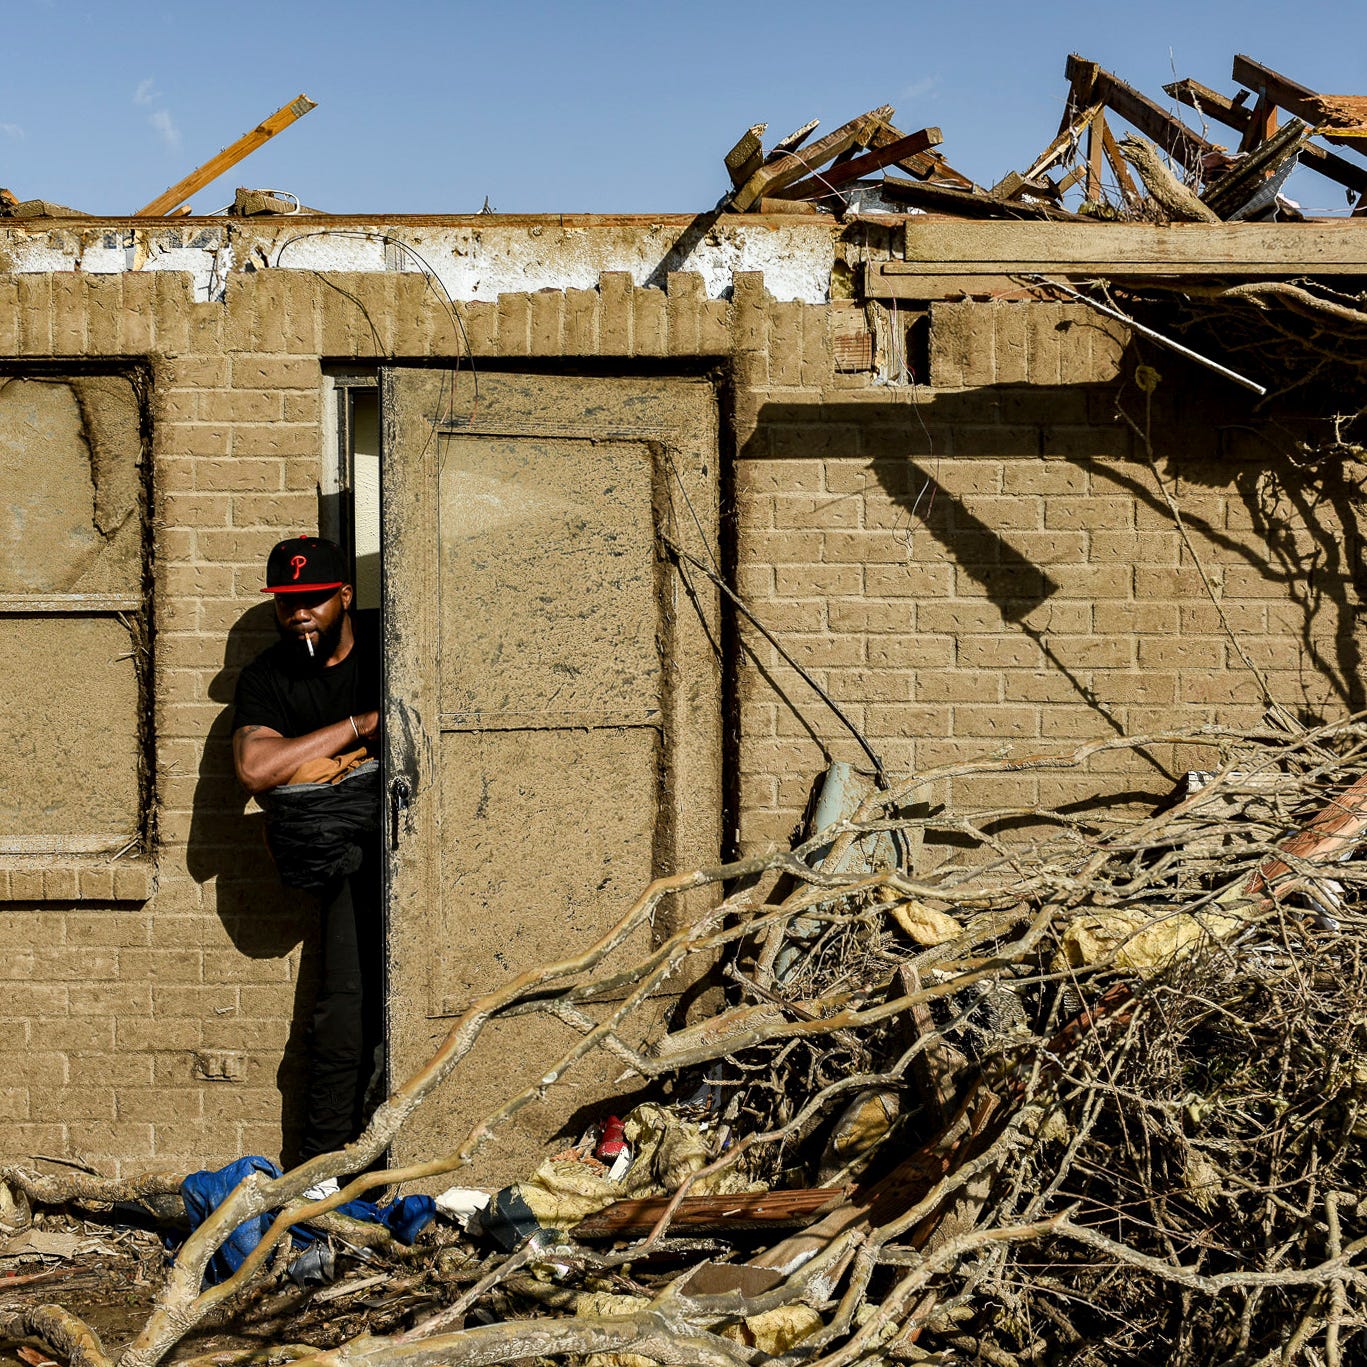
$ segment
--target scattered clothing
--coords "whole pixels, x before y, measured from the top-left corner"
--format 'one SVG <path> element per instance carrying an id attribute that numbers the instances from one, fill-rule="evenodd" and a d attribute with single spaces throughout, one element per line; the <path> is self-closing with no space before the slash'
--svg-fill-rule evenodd
<path id="1" fill-rule="evenodd" d="M 252 1155 L 240 1158 L 220 1169 L 198 1171 L 187 1176 L 181 1184 L 181 1194 L 192 1231 L 198 1228 L 247 1175 L 261 1171 L 272 1177 L 281 1176 L 281 1169 L 267 1158 Z M 436 1204 L 430 1196 L 414 1195 L 382 1205 L 359 1198 L 338 1207 L 336 1213 L 364 1222 L 384 1224 L 399 1241 L 410 1245 L 436 1215 Z M 265 1212 L 239 1225 L 223 1243 L 206 1266 L 205 1285 L 219 1284 L 238 1270 L 272 1224 L 276 1212 Z M 295 1225 L 290 1231 L 296 1247 L 304 1247 L 320 1237 L 307 1227 Z"/>

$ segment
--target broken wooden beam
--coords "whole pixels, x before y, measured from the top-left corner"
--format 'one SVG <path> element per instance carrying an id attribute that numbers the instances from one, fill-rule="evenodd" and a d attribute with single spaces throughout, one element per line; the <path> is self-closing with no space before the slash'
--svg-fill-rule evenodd
<path id="1" fill-rule="evenodd" d="M 848 1197 L 851 1187 L 832 1187 L 724 1195 L 686 1196 L 679 1202 L 669 1223 L 672 1234 L 778 1229 L 803 1226 L 829 1207 L 833 1208 Z M 585 1218 L 572 1228 L 574 1239 L 608 1239 L 641 1235 L 652 1230 L 672 1201 L 670 1196 L 620 1200 Z"/>
<path id="2" fill-rule="evenodd" d="M 1040 155 L 1020 177 L 1024 181 L 1033 180 L 1058 162 L 1092 124 L 1094 120 L 1102 110 L 1102 105 L 1098 102 L 1091 104 L 1075 117 L 1070 119 Z"/>
<path id="3" fill-rule="evenodd" d="M 776 160 L 786 153 L 794 151 L 803 144 L 820 123 L 820 119 L 813 119 L 777 141 L 766 158 L 767 163 Z"/>
<path id="4" fill-rule="evenodd" d="M 775 197 L 778 191 L 823 166 L 841 152 L 856 144 L 864 145 L 875 126 L 893 116 L 893 106 L 882 106 L 843 125 L 800 152 L 788 152 L 757 170 L 734 195 L 730 207 L 737 212 L 745 212 L 762 197 Z"/>
<path id="5" fill-rule="evenodd" d="M 1333 95 L 1319 95 L 1307 103 L 1317 112 L 1313 122 L 1317 131 L 1326 136 L 1332 136 L 1338 140 L 1367 138 L 1367 96 Z"/>
<path id="6" fill-rule="evenodd" d="M 901 159 L 929 149 L 942 141 L 941 129 L 930 127 L 905 136 L 883 146 L 852 157 L 824 171 L 774 193 L 772 197 L 784 199 L 800 199 L 816 197 L 896 163 Z"/>
<path id="7" fill-rule="evenodd" d="M 1020 173 L 1012 171 L 990 189 L 989 194 L 991 198 L 1001 201 L 1020 201 L 1023 195 L 1032 195 L 1039 200 L 1048 200 L 1057 204 L 1060 198 L 1058 187 L 1044 175 L 1028 178 Z"/>
<path id="8" fill-rule="evenodd" d="M 1215 150 L 1213 145 L 1138 91 L 1096 64 L 1074 53 L 1067 58 L 1066 73 L 1079 99 L 1101 103 L 1132 125 L 1190 171 L 1199 169 L 1201 156 Z"/>
<path id="9" fill-rule="evenodd" d="M 1320 102 L 1323 98 L 1317 92 L 1244 55 L 1236 55 L 1233 62 L 1232 77 L 1260 97 L 1264 96 L 1275 104 L 1314 126 L 1323 110 Z M 1319 130 L 1328 141 L 1343 144 L 1352 142 L 1351 138 L 1325 130 Z"/>
<path id="10" fill-rule="evenodd" d="M 1243 105 L 1238 97 L 1232 100 L 1190 78 L 1164 85 L 1164 91 L 1182 103 L 1241 133 L 1251 126 L 1254 112 Z M 1300 150 L 1301 164 L 1361 195 L 1367 193 L 1367 169 L 1313 143 L 1306 143 Z"/>
<path id="11" fill-rule="evenodd" d="M 919 180 L 934 180 L 944 182 L 968 191 L 977 191 L 978 187 L 975 182 L 952 167 L 941 154 L 932 149 L 906 156 L 900 157 L 892 164 Z M 873 130 L 868 142 L 869 148 L 880 148 L 904 136 L 903 131 L 886 121 Z"/>
<path id="12" fill-rule="evenodd" d="M 724 162 L 733 185 L 738 188 L 762 165 L 764 157 L 761 139 L 767 127 L 767 123 L 757 123 L 749 128 L 724 157 Z"/>
<path id="13" fill-rule="evenodd" d="M 879 187 L 886 198 L 929 210 L 969 218 L 1021 220 L 1035 218 L 1070 220 L 1078 217 L 1067 211 L 1039 202 L 1025 202 L 995 199 L 980 191 L 971 191 L 885 175 Z"/>
<path id="14" fill-rule="evenodd" d="M 317 104 L 301 93 L 297 98 L 279 109 L 249 132 L 178 182 L 133 215 L 137 217 L 156 217 L 165 215 L 224 173 L 281 131 L 315 108 Z"/>
<path id="15" fill-rule="evenodd" d="M 1099 116 L 1096 125 L 1100 130 L 1106 159 L 1113 171 L 1122 197 L 1129 208 L 1137 208 L 1142 197 L 1130 173 L 1124 158 L 1104 116 Z"/>

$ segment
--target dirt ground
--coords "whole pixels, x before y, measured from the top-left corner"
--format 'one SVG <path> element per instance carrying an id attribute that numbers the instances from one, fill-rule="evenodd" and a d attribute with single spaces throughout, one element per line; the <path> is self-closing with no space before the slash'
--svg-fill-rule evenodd
<path id="1" fill-rule="evenodd" d="M 322 1286 L 300 1287 L 282 1275 L 214 1315 L 177 1346 L 168 1363 L 237 1353 L 284 1341 L 331 1348 L 363 1332 L 389 1332 L 449 1301 L 470 1278 L 475 1259 L 456 1242 L 450 1226 L 430 1226 L 412 1250 L 396 1246 L 393 1255 L 336 1247 L 336 1280 Z M 76 1245 L 70 1256 L 0 1253 L 0 1309 L 54 1302 L 82 1319 L 96 1331 L 111 1358 L 136 1337 L 148 1318 L 170 1254 L 158 1233 L 43 1215 L 39 1223 L 44 1235 L 71 1235 Z M 21 1343 L 0 1338 L 0 1367 L 35 1367 L 47 1358 L 47 1353 L 20 1355 Z"/>

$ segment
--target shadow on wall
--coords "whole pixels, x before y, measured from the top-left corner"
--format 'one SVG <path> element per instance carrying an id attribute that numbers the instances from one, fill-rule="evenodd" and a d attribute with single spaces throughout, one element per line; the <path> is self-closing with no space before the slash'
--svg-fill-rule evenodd
<path id="1" fill-rule="evenodd" d="M 1322 414 L 1260 411 L 1257 398 L 1192 365 L 1143 345 L 1128 347 L 1119 374 L 1131 378 L 1139 365 L 1162 366 L 1151 408 L 1132 380 L 1099 385 L 995 385 L 968 390 L 896 389 L 880 404 L 865 393 L 851 403 L 765 403 L 739 454 L 741 461 L 829 461 L 840 473 L 826 485 L 831 514 L 807 507 L 789 526 L 821 530 L 828 544 L 854 528 L 840 559 L 858 558 L 865 537 L 871 561 L 934 569 L 915 601 L 990 602 L 998 618 L 976 614 L 973 632 L 1000 635 L 1005 658 L 1030 671 L 1051 670 L 1107 729 L 1123 733 L 1129 708 L 1179 710 L 1188 699 L 1143 696 L 1154 674 L 1144 660 L 1190 636 L 1209 646 L 1231 678 L 1243 670 L 1175 524 L 1163 488 L 1171 493 L 1202 565 L 1211 576 L 1242 648 L 1271 678 L 1274 697 L 1309 722 L 1367 705 L 1356 625 L 1367 576 L 1358 521 L 1364 500 L 1361 473 L 1337 460 L 1309 466 L 1297 458 L 1297 441 L 1329 437 Z M 1135 625 L 1147 634 L 1128 666 L 1102 663 L 1097 641 L 1106 631 L 1092 605 L 1104 602 L 1111 631 L 1131 613 L 1138 624 L 1165 584 L 1172 628 Z M 1108 698 L 1107 683 L 1127 671 L 1136 681 L 1124 704 Z M 836 504 L 867 497 L 859 524 L 834 513 Z M 1028 461 L 1034 466 L 997 482 L 1001 462 Z M 1033 641 L 1036 657 L 1009 655 L 1012 637 Z M 1245 671 L 1229 701 L 1261 691 Z M 1213 690 L 1202 705 L 1222 702 Z"/>
<path id="2" fill-rule="evenodd" d="M 316 975 L 317 906 L 310 896 L 281 888 L 264 837 L 264 814 L 246 797 L 234 774 L 231 737 L 234 687 L 240 669 L 277 638 L 272 604 L 260 603 L 247 610 L 226 636 L 223 667 L 210 682 L 209 697 L 222 708 L 209 730 L 201 758 L 187 845 L 187 869 L 196 882 L 213 885 L 215 909 L 235 948 L 249 960 L 284 960 L 302 941 L 305 945 L 283 1058 L 278 1073 L 286 1154 L 293 1152 L 302 1131 L 308 1025 Z M 246 1029 L 255 1023 L 243 1020 Z"/>

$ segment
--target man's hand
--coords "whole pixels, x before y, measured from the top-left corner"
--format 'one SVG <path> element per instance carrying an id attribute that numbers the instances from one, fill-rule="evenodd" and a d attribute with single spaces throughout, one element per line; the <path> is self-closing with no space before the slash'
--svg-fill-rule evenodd
<path id="1" fill-rule="evenodd" d="M 358 713 L 353 719 L 347 718 L 301 736 L 288 739 L 264 724 L 239 727 L 233 734 L 234 767 L 239 781 L 249 794 L 255 796 L 285 783 L 308 760 L 334 757 L 357 747 L 359 741 L 373 746 L 379 738 L 379 712 Z"/>

